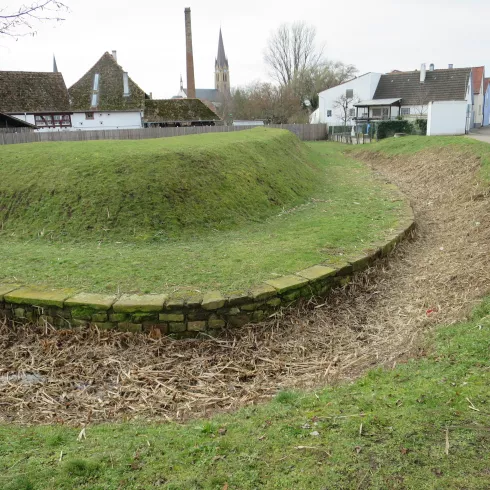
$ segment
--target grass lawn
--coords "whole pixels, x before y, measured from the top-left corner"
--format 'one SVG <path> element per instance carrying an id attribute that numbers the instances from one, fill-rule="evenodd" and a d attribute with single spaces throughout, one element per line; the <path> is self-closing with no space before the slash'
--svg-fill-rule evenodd
<path id="1" fill-rule="evenodd" d="M 269 403 L 240 410 L 236 413 L 184 424 L 138 422 L 89 426 L 86 430 L 86 440 L 76 441 L 80 430 L 61 426 L 37 427 L 0 426 L 0 486 L 3 490 L 52 489 L 145 489 L 149 488 L 182 489 L 368 489 L 487 489 L 490 476 L 490 373 L 489 368 L 490 320 L 490 298 L 481 305 L 468 322 L 440 328 L 430 342 L 435 346 L 422 358 L 397 365 L 395 369 L 375 369 L 354 383 L 341 385 L 313 393 L 281 392 Z"/>
<path id="2" fill-rule="evenodd" d="M 244 289 L 262 280 L 297 271 L 320 262 L 337 263 L 370 247 L 397 226 L 401 204 L 398 195 L 373 176 L 366 166 L 344 155 L 345 145 L 330 143 L 311 143 L 296 150 L 312 168 L 315 184 L 309 183 L 302 192 L 307 192 L 307 196 L 283 206 L 274 206 L 274 215 L 241 222 L 239 227 L 225 227 L 219 230 L 188 231 L 176 238 L 157 232 L 150 238 L 109 236 L 104 239 L 90 235 L 76 239 L 14 236 L 6 232 L 0 235 L 0 254 L 3 258 L 0 270 L 0 282 L 12 281 L 30 284 L 43 284 L 54 287 L 72 287 L 95 292 L 165 292 L 186 289 L 234 291 Z M 287 184 L 298 189 L 297 177 L 292 168 L 306 163 L 293 162 Z M 296 146 L 297 141 L 288 136 L 285 143 Z M 51 147 L 39 143 L 34 150 Z M 304 173 L 310 178 L 310 170 L 304 169 Z M 141 145 L 148 142 L 129 142 Z"/>

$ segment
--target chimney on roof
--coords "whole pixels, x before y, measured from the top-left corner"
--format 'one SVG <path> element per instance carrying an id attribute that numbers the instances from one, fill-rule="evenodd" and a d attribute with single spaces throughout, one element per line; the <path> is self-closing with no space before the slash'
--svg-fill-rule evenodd
<path id="1" fill-rule="evenodd" d="M 448 64 L 448 69 L 453 69 L 453 64 Z"/>
<path id="2" fill-rule="evenodd" d="M 192 39 L 191 16 L 191 8 L 185 8 L 185 20 L 186 42 L 186 55 L 187 77 L 187 98 L 196 98 L 195 78 L 194 73 L 194 65 L 193 54 Z"/>
<path id="3" fill-rule="evenodd" d="M 115 50 L 112 51 L 112 56 L 117 63 L 117 51 Z"/>
<path id="4" fill-rule="evenodd" d="M 429 67 L 430 72 L 431 71 L 434 71 L 435 66 L 434 65 L 432 62 Z"/>
<path id="5" fill-rule="evenodd" d="M 420 75 L 420 83 L 424 83 L 425 82 L 426 74 L 426 67 L 425 63 L 423 63 L 421 64 Z"/>

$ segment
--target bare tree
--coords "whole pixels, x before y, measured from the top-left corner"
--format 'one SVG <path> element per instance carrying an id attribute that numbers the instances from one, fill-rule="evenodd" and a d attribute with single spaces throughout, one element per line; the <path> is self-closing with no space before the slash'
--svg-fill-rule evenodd
<path id="1" fill-rule="evenodd" d="M 346 89 L 346 93 L 339 96 L 333 103 L 333 107 L 337 112 L 337 114 L 342 121 L 344 127 L 347 127 L 348 122 L 350 122 L 354 117 L 351 111 L 353 110 L 351 106 L 354 101 L 358 101 L 353 91 L 351 92 Z"/>
<path id="2" fill-rule="evenodd" d="M 264 55 L 264 59 L 270 70 L 271 75 L 282 87 L 291 84 L 298 76 L 306 71 L 317 67 L 322 63 L 323 57 L 323 48 L 317 48 L 315 43 L 316 35 L 316 27 L 310 26 L 303 22 L 296 22 L 292 24 L 282 24 L 269 40 Z"/>
<path id="3" fill-rule="evenodd" d="M 52 21 L 59 22 L 65 20 L 60 15 L 61 12 L 67 12 L 68 8 L 65 4 L 57 0 L 41 0 L 26 4 L 21 4 L 20 7 L 8 7 L 0 8 L 0 36 L 4 36 L 19 37 L 27 35 L 36 35 L 35 27 L 37 23 L 45 21 Z"/>
<path id="4" fill-rule="evenodd" d="M 414 96 L 416 103 L 413 108 L 415 114 L 418 118 L 427 116 L 429 100 L 429 87 L 424 83 L 420 83 L 417 92 Z"/>

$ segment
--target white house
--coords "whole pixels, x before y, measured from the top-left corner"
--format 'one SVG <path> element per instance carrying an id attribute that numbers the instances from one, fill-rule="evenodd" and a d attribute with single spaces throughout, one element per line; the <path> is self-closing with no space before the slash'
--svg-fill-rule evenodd
<path id="1" fill-rule="evenodd" d="M 396 118 L 413 119 L 428 119 L 428 134 L 464 134 L 471 126 L 471 114 L 473 103 L 473 85 L 471 68 L 458 68 L 436 69 L 431 64 L 429 71 L 423 63 L 420 71 L 400 72 L 393 72 L 381 76 L 373 97 L 355 104 L 356 110 L 355 120 L 357 124 Z"/>
<path id="2" fill-rule="evenodd" d="M 341 97 L 347 98 L 348 106 L 348 118 L 351 119 L 355 114 L 354 104 L 358 101 L 363 100 L 372 99 L 381 76 L 380 73 L 370 72 L 323 91 L 319 93 L 319 108 L 310 115 L 310 123 L 326 123 L 330 125 L 340 125 L 344 124 L 343 112 L 338 106 L 338 102 Z"/>
<path id="3" fill-rule="evenodd" d="M 133 129 L 142 128 L 142 120 L 145 104 L 145 100 L 150 98 L 128 75 L 117 62 L 117 54 L 114 50 L 111 54 L 106 51 L 97 62 L 84 76 L 68 89 L 73 114 L 72 119 L 72 130 Z"/>

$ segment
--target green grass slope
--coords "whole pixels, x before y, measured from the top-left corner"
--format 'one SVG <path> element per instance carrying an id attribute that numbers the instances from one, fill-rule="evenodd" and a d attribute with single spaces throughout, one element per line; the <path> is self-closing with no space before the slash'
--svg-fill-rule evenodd
<path id="1" fill-rule="evenodd" d="M 76 441 L 81 428 L 73 429 L 61 426 L 41 427 L 20 427 L 11 424 L 0 426 L 0 487 L 5 490 L 132 489 L 162 488 L 168 490 L 276 489 L 341 490 L 377 489 L 422 490 L 457 489 L 488 490 L 490 469 L 489 388 L 490 301 L 486 300 L 468 322 L 439 329 L 433 346 L 426 357 L 399 365 L 394 369 L 377 369 L 355 382 L 308 394 L 297 392 L 280 392 L 272 402 L 208 420 L 185 424 L 141 422 L 88 426 L 86 440 Z"/>
<path id="2" fill-rule="evenodd" d="M 282 209 L 305 201 L 321 183 L 321 174 L 311 157 L 310 149 L 288 131 L 261 128 L 249 131 L 136 141 L 97 141 L 14 145 L 0 147 L 0 221 L 4 233 L 22 237 L 48 236 L 52 238 L 80 238 L 108 236 L 129 238 L 174 237 L 204 229 L 229 229 L 250 221 L 260 221 Z"/>

